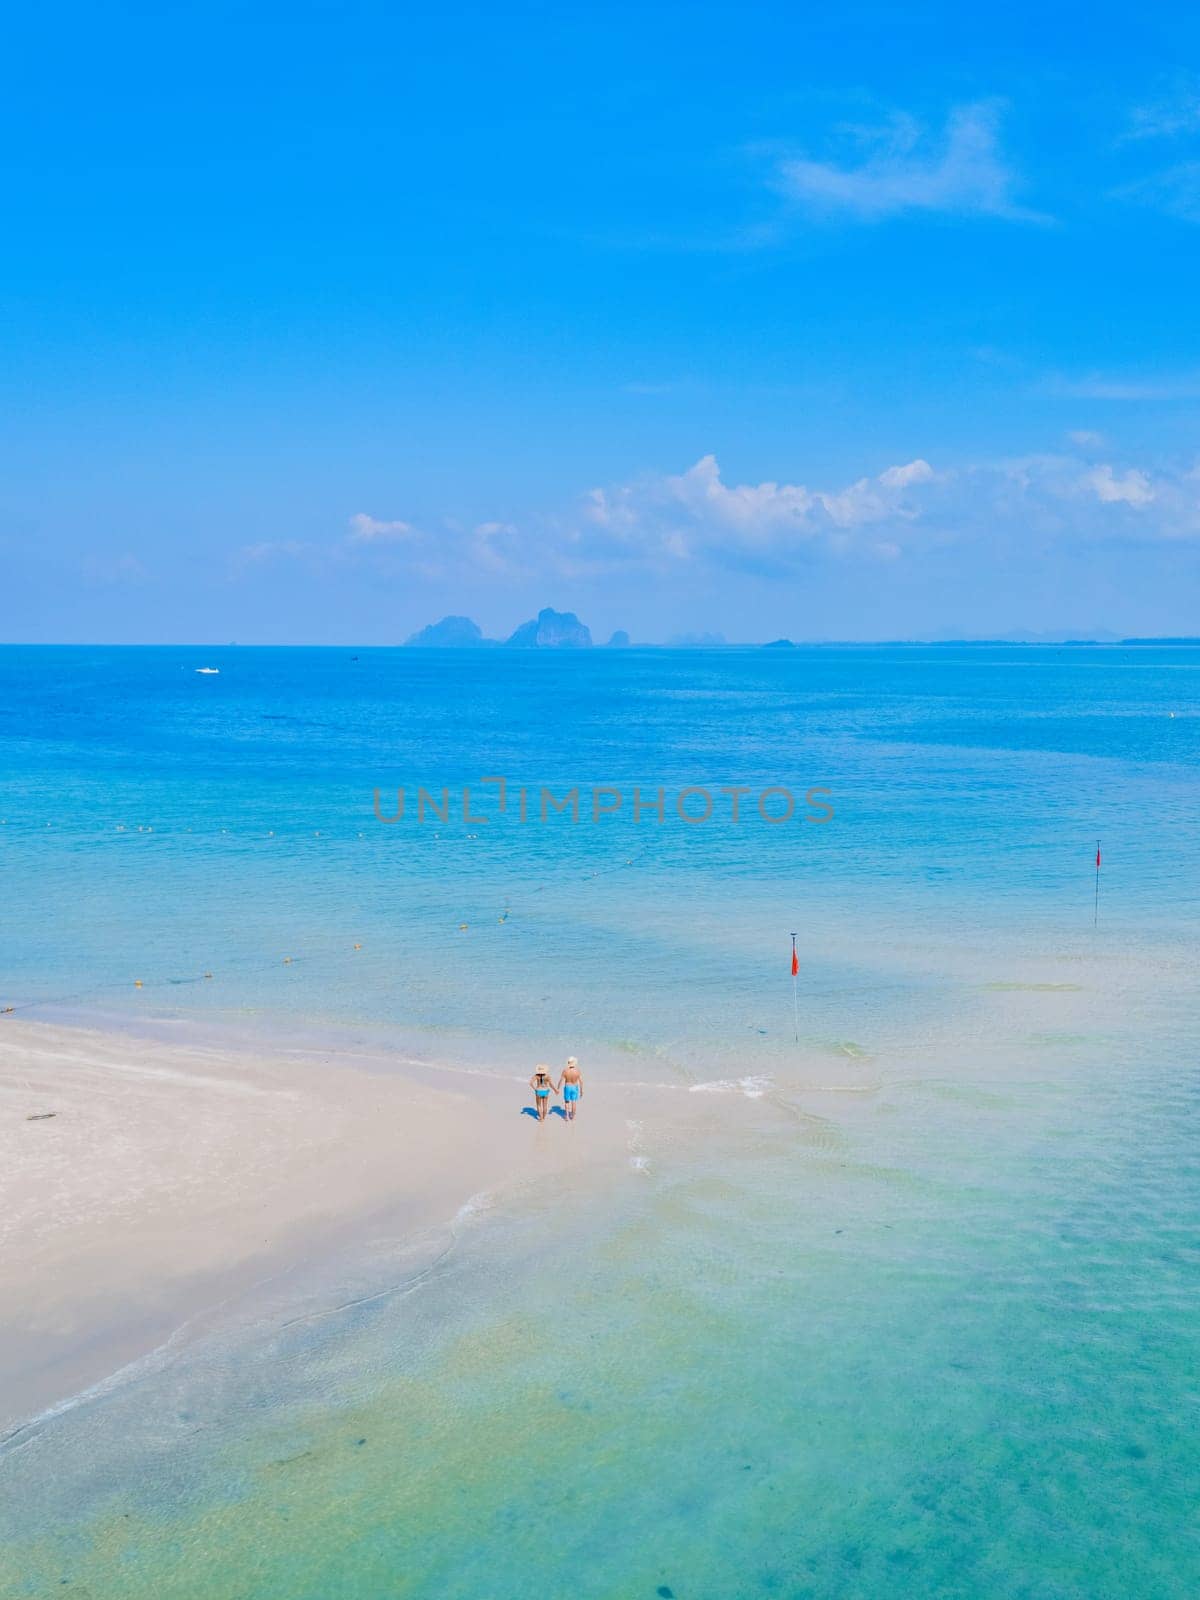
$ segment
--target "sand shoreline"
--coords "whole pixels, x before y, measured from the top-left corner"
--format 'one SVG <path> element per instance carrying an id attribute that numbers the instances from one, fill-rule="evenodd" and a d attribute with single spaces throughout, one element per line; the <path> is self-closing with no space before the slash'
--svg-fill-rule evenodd
<path id="1" fill-rule="evenodd" d="M 379 1232 L 403 1241 L 447 1225 L 472 1196 L 521 1181 L 568 1180 L 597 1163 L 624 1161 L 625 1124 L 618 1105 L 590 1101 L 577 1126 L 537 1126 L 521 1112 L 530 1097 L 519 1081 L 485 1073 L 446 1074 L 391 1055 L 317 1062 L 310 1053 L 207 1046 L 50 1023 L 6 1020 L 0 1032 L 0 1427 L 1 1438 L 243 1299 L 266 1281 L 282 1280 Z"/>

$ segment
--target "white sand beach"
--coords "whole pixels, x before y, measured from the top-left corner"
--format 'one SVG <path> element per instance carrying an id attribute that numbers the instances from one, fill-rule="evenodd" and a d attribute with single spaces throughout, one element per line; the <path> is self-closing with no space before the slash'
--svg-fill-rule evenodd
<path id="1" fill-rule="evenodd" d="M 555 1117 L 542 1128 L 520 1113 L 530 1097 L 521 1082 L 481 1073 L 447 1075 L 387 1058 L 313 1060 L 312 1052 L 266 1056 L 5 1018 L 0 1044 L 0 1434 L 156 1347 L 190 1319 L 244 1293 L 261 1280 L 348 1244 L 372 1220 L 386 1219 L 393 1237 L 445 1223 L 471 1195 L 523 1178 L 569 1173 L 623 1153 L 624 1122 L 616 1105 L 591 1100 L 574 1128 Z"/>

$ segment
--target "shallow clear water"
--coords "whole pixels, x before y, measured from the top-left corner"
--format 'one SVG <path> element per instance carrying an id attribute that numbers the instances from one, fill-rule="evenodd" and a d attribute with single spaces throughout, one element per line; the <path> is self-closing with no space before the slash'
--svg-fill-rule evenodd
<path id="1" fill-rule="evenodd" d="M 580 658 L 329 651 L 0 651 L 7 940 L 0 982 L 23 1014 L 186 1015 L 210 1025 L 321 1029 L 495 1070 L 571 1047 L 630 1108 L 629 1148 L 593 1194 L 527 1193 L 460 1222 L 434 1269 L 358 1308 L 281 1328 L 280 1308 L 208 1338 L 101 1399 L 63 1414 L 3 1460 L 10 1594 L 490 1595 L 1191 1596 L 1200 1580 L 1195 1528 L 1198 1166 L 1196 1152 L 1197 650 L 974 649 L 598 654 Z M 550 786 L 829 785 L 836 815 L 827 826 L 633 821 L 379 825 L 371 789 L 466 783 L 494 773 Z M 327 1304 L 404 1279 L 411 1242 L 356 1266 Z M 683 1113 L 657 1114 L 637 1083 L 675 1086 Z M 796 929 L 803 961 L 797 1030 L 786 963 Z M 1105 840 L 1099 926 L 1092 926 L 1096 836 Z"/>

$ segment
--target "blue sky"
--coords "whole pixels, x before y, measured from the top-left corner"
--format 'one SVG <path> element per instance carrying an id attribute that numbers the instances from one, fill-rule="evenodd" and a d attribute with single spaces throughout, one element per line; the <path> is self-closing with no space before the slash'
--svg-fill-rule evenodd
<path id="1" fill-rule="evenodd" d="M 620 626 L 645 639 L 715 629 L 732 639 L 986 635 L 1014 630 L 1200 633 L 1200 364 L 1195 321 L 1200 216 L 1200 16 L 1182 5 L 1084 9 L 763 5 L 412 8 L 356 4 L 60 8 L 11 21 L 0 76 L 6 246 L 0 259 L 0 547 L 7 573 L 2 637 L 13 640 L 390 642 L 450 610 L 503 634 L 544 603 L 578 610 L 600 635 Z"/>

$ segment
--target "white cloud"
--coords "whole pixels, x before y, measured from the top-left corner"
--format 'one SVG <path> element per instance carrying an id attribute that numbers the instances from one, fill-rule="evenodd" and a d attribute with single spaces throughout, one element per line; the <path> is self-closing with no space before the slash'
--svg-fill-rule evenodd
<path id="1" fill-rule="evenodd" d="M 517 576 L 525 571 L 520 552 L 520 533 L 518 528 L 510 522 L 491 520 L 474 525 L 468 546 L 467 559 L 472 567 L 484 570 L 498 576 Z"/>
<path id="2" fill-rule="evenodd" d="M 931 138 L 912 117 L 897 114 L 886 128 L 851 130 L 870 153 L 856 163 L 841 164 L 794 156 L 780 162 L 779 181 L 786 195 L 812 213 L 874 221 L 914 211 L 989 216 L 1016 221 L 1047 221 L 1045 217 L 1020 205 L 1013 196 L 1018 186 L 1016 175 L 1001 155 L 997 133 L 999 110 L 994 102 L 977 102 L 952 109 L 940 138 Z"/>
<path id="3" fill-rule="evenodd" d="M 1200 538 L 1200 469 L 1103 462 L 1075 451 L 977 463 L 936 471 L 923 456 L 837 487 L 773 481 L 726 483 L 715 456 L 705 455 L 684 473 L 649 476 L 625 485 L 589 491 L 579 519 L 548 534 L 534 564 L 555 563 L 554 570 L 581 577 L 619 569 L 669 575 L 684 565 L 786 575 L 828 558 L 880 561 L 915 560 L 944 546 L 1004 541 L 1014 548 L 1095 543 L 1103 540 L 1153 542 Z"/>
<path id="4" fill-rule="evenodd" d="M 291 540 L 265 540 L 240 547 L 230 556 L 230 571 L 232 576 L 240 576 L 250 569 L 270 564 L 279 560 L 291 560 L 319 562 L 323 559 L 324 553 L 321 547 L 305 541 Z"/>
<path id="5" fill-rule="evenodd" d="M 777 568 L 793 561 L 808 546 L 843 552 L 856 548 L 891 561 L 902 552 L 897 539 L 867 540 L 859 531 L 883 524 L 897 531 L 919 515 L 912 493 L 937 481 L 933 468 L 923 458 L 887 468 L 876 477 L 864 477 L 844 486 L 825 489 L 771 480 L 748 484 L 728 484 L 714 455 L 708 453 L 683 473 L 653 476 L 613 489 L 592 489 L 585 498 L 582 522 L 569 540 L 573 562 L 645 564 L 667 570 L 689 561 Z"/>
<path id="6" fill-rule="evenodd" d="M 1130 114 L 1130 125 L 1125 138 L 1135 140 L 1154 138 L 1169 138 L 1200 131 L 1200 85 L 1194 80 L 1183 84 L 1174 92 L 1154 102 L 1135 107 Z"/>
<path id="7" fill-rule="evenodd" d="M 361 515 L 351 525 L 368 536 L 316 544 L 280 539 L 245 546 L 231 558 L 233 579 L 275 561 L 294 561 L 321 577 L 365 566 L 380 583 L 422 580 L 461 587 L 479 580 L 539 586 L 617 578 L 633 582 L 670 583 L 686 572 L 719 582 L 731 573 L 786 580 L 806 577 L 823 564 L 854 562 L 874 571 L 901 563 L 914 574 L 936 571 L 948 548 L 1003 551 L 1006 564 L 1052 551 L 1107 542 L 1148 544 L 1200 540 L 1200 465 L 1096 458 L 1099 435 L 1076 429 L 1071 450 L 935 468 L 924 455 L 890 464 L 873 474 L 825 485 L 779 480 L 727 481 L 714 454 L 706 453 L 681 473 L 653 473 L 629 482 L 591 489 L 572 511 L 531 515 L 519 524 L 498 518 L 465 523 L 443 518 L 425 532 Z M 126 562 L 120 577 L 136 582 L 138 572 Z"/>
<path id="8" fill-rule="evenodd" d="M 357 544 L 368 544 L 398 542 L 412 538 L 417 532 L 409 523 L 399 520 L 380 520 L 361 512 L 350 517 L 348 541 Z"/>
<path id="9" fill-rule="evenodd" d="M 710 520 L 751 538 L 786 525 L 798 530 L 803 526 L 814 503 L 813 495 L 803 486 L 764 482 L 760 484 L 729 487 L 723 483 L 715 456 L 709 453 L 685 473 L 665 479 L 665 489 L 668 497 L 698 520 Z"/>
<path id="10" fill-rule="evenodd" d="M 1150 467 L 1089 462 L 1075 455 L 1043 455 L 970 468 L 970 526 L 983 535 L 990 526 L 1018 526 L 1059 543 L 1104 541 L 1170 542 L 1200 538 L 1200 476 L 1195 469 L 1165 463 Z"/>
<path id="11" fill-rule="evenodd" d="M 1184 373 L 1175 375 L 1125 377 L 1093 374 L 1081 378 L 1056 380 L 1052 385 L 1054 392 L 1074 398 L 1124 402 L 1200 399 L 1200 375 Z"/>
<path id="12" fill-rule="evenodd" d="M 844 488 L 824 491 L 768 481 L 755 485 L 725 486 L 716 459 L 710 453 L 685 473 L 665 480 L 668 495 L 699 518 L 708 517 L 752 540 L 786 529 L 808 537 L 821 533 L 830 521 L 839 528 L 849 528 L 904 513 L 901 490 L 934 477 L 932 469 L 923 459 L 887 469 L 875 479 L 863 478 Z"/>
<path id="13" fill-rule="evenodd" d="M 1182 162 L 1114 190 L 1113 197 L 1148 205 L 1186 222 L 1200 222 L 1200 160 Z"/>
<path id="14" fill-rule="evenodd" d="M 1146 506 L 1155 499 L 1155 492 L 1146 473 L 1138 469 L 1129 468 L 1121 478 L 1117 477 L 1111 464 L 1102 464 L 1085 473 L 1081 480 L 1082 484 L 1093 492 L 1100 501 L 1106 504 L 1124 503 L 1136 507 Z"/>
<path id="15" fill-rule="evenodd" d="M 933 468 L 923 459 L 919 458 L 903 466 L 890 467 L 879 475 L 879 481 L 887 487 L 904 488 L 914 484 L 926 482 L 934 477 Z"/>
<path id="16" fill-rule="evenodd" d="M 1069 442 L 1082 449 L 1092 449 L 1101 447 L 1104 442 L 1103 435 L 1096 431 L 1084 429 L 1069 430 L 1066 437 Z"/>
<path id="17" fill-rule="evenodd" d="M 1189 76 L 1178 80 L 1172 90 L 1157 101 L 1134 107 L 1124 141 L 1182 141 L 1186 150 L 1189 140 L 1200 133 L 1200 78 Z M 1149 173 L 1111 191 L 1113 197 L 1149 206 L 1188 222 L 1200 222 L 1200 161 L 1193 157 Z"/>

